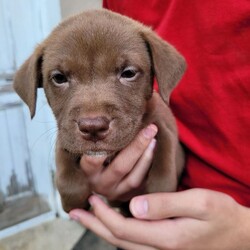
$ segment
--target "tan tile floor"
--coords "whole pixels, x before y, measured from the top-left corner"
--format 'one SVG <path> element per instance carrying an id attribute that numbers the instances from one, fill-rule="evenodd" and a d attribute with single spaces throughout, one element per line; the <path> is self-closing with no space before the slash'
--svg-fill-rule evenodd
<path id="1" fill-rule="evenodd" d="M 75 222 L 65 219 L 56 219 L 51 221 L 21 232 L 12 236 L 0 240 L 0 250 L 71 250 L 75 245 L 81 238 L 85 231 L 82 227 Z M 93 248 L 85 248 L 88 250 Z"/>
<path id="2" fill-rule="evenodd" d="M 76 244 L 73 248 L 72 250 L 116 250 L 116 248 L 110 245 L 104 241 L 99 238 L 89 231 L 87 231 L 84 235 Z"/>

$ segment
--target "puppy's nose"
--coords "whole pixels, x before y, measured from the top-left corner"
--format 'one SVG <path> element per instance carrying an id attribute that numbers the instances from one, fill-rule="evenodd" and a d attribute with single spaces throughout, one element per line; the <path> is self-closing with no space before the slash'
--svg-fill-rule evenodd
<path id="1" fill-rule="evenodd" d="M 95 142 L 99 140 L 102 140 L 107 136 L 109 128 L 110 120 L 106 117 L 100 116 L 102 117 L 86 118 L 80 118 L 78 121 L 78 127 L 84 139 L 93 141 Z"/>

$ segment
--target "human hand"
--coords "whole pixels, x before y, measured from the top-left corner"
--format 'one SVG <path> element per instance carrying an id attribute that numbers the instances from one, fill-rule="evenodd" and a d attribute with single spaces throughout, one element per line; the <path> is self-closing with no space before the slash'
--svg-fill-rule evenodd
<path id="1" fill-rule="evenodd" d="M 120 152 L 110 164 L 107 168 L 102 165 L 106 157 L 95 157 L 86 155 L 82 157 L 80 164 L 87 178 L 91 188 L 91 190 L 106 197 L 109 200 L 129 201 L 134 196 L 142 193 L 143 181 L 152 162 L 154 148 L 156 143 L 155 136 L 157 132 L 157 128 L 153 123 L 141 131 L 131 143 L 130 145 Z"/>
<path id="2" fill-rule="evenodd" d="M 140 196 L 133 198 L 130 204 L 130 209 L 132 213 L 136 218 L 126 218 L 107 206 L 98 196 L 90 196 L 90 202 L 93 208 L 93 213 L 78 209 L 70 211 L 70 216 L 92 231 L 112 244 L 128 250 L 179 249 L 190 249 L 194 250 L 207 249 L 223 249 L 227 250 L 250 249 L 250 240 L 249 236 L 250 228 L 250 209 L 242 206 L 226 194 L 203 189 L 190 189 L 190 190 L 174 193 L 158 193 Z"/>

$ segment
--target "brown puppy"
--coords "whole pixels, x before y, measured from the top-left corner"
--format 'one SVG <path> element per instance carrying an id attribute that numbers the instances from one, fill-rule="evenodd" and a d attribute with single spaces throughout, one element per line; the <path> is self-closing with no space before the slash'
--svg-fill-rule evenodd
<path id="1" fill-rule="evenodd" d="M 72 208 L 84 208 L 88 206 L 87 199 L 92 192 L 84 175 L 79 166 L 79 159 L 83 154 L 112 156 L 130 143 L 141 128 L 151 123 L 155 123 L 158 127 L 157 144 L 153 165 L 149 172 L 146 184 L 146 192 L 175 191 L 177 184 L 178 178 L 182 170 L 184 161 L 183 153 L 178 141 L 175 120 L 170 110 L 166 111 L 165 104 L 152 98 L 152 87 L 154 75 L 157 78 L 160 94 L 166 104 L 169 100 L 169 95 L 185 71 L 185 62 L 182 56 L 170 45 L 162 40 L 150 29 L 135 21 L 123 16 L 104 10 L 86 12 L 73 17 L 61 23 L 42 44 L 40 44 L 32 55 L 22 66 L 16 74 L 14 82 L 15 90 L 29 107 L 32 118 L 35 114 L 36 100 L 36 90 L 39 86 L 44 88 L 49 103 L 57 120 L 58 132 L 56 153 L 57 175 L 57 184 L 65 211 L 69 212 Z M 161 111 L 163 106 L 165 111 Z"/>

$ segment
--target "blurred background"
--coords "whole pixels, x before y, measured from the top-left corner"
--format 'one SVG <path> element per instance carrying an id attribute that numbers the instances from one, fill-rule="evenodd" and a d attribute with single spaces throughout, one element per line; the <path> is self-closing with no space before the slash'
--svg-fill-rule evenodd
<path id="1" fill-rule="evenodd" d="M 13 77 L 17 69 L 32 52 L 38 43 L 42 41 L 61 20 L 84 10 L 101 8 L 102 0 L 0 0 L 0 250 L 34 250 L 45 249 L 49 250 L 90 249 L 107 249 L 97 244 L 98 239 L 89 238 L 92 247 L 80 246 L 78 241 L 88 238 L 88 233 L 83 237 L 85 230 L 75 223 L 69 220 L 67 215 L 62 211 L 60 199 L 53 181 L 55 169 L 54 156 L 54 149 L 57 128 L 53 116 L 48 106 L 42 88 L 38 93 L 37 109 L 35 117 L 31 121 L 28 109 L 20 99 L 13 91 L 12 86 Z"/>

